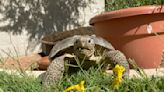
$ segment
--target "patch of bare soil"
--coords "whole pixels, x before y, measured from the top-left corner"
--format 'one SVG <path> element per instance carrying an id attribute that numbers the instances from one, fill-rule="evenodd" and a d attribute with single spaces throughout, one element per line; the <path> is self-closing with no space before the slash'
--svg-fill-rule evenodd
<path id="1" fill-rule="evenodd" d="M 38 67 L 37 61 L 39 61 L 42 57 L 38 54 L 31 54 L 33 55 L 23 56 L 18 57 L 20 58 L 13 57 L 3 58 L 0 63 L 0 67 L 6 69 L 15 69 L 30 70 Z"/>

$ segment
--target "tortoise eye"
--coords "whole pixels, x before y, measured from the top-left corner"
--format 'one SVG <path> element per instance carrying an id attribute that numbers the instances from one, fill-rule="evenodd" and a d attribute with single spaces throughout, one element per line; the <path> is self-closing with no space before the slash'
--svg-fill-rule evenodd
<path id="1" fill-rule="evenodd" d="M 88 40 L 88 43 L 92 42 L 90 41 L 92 40 Z"/>

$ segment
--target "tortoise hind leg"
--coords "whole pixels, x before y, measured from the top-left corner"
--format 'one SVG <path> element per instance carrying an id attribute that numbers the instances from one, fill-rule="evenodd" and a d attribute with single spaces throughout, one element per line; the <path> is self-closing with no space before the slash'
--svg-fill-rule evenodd
<path id="1" fill-rule="evenodd" d="M 63 77 L 64 69 L 64 60 L 65 56 L 61 56 L 61 57 L 56 58 L 53 60 L 52 61 L 47 70 L 45 74 L 42 78 L 42 84 L 46 86 L 52 85 L 53 83 L 59 80 Z"/>
<path id="2" fill-rule="evenodd" d="M 114 51 L 109 51 L 105 53 L 106 57 L 106 63 L 110 63 L 113 67 L 117 64 L 122 65 L 124 68 L 125 66 L 125 72 L 123 73 L 123 77 L 130 75 L 129 74 L 129 64 L 124 54 L 118 50 L 112 50 Z"/>

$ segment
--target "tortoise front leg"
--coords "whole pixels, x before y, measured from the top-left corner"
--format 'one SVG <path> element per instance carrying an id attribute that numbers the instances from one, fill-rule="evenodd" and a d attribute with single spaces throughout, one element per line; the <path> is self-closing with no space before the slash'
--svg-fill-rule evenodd
<path id="1" fill-rule="evenodd" d="M 106 63 L 111 64 L 113 68 L 116 64 L 117 64 L 121 65 L 125 67 L 125 71 L 123 75 L 123 77 L 130 75 L 129 74 L 129 64 L 124 54 L 118 50 L 114 50 L 106 52 L 105 51 L 105 56 L 106 58 L 105 59 Z"/>
<path id="2" fill-rule="evenodd" d="M 65 56 L 60 56 L 62 57 L 58 57 L 53 60 L 52 61 L 47 70 L 45 74 L 42 78 L 42 84 L 45 86 L 49 86 L 53 84 L 55 82 L 59 80 L 63 77 L 64 69 L 64 60 Z"/>

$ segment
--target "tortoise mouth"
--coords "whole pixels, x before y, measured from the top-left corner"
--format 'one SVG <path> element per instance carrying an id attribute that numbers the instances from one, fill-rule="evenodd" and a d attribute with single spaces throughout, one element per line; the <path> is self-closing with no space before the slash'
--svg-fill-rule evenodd
<path id="1" fill-rule="evenodd" d="M 91 49 L 83 47 L 79 47 L 76 49 L 80 51 L 85 50 L 91 50 Z"/>
<path id="2" fill-rule="evenodd" d="M 88 57 L 88 58 L 92 56 L 94 52 L 94 50 L 92 49 L 82 47 L 84 48 L 82 48 L 80 47 L 76 49 L 75 52 L 76 56 L 80 57 L 81 58 Z"/>

